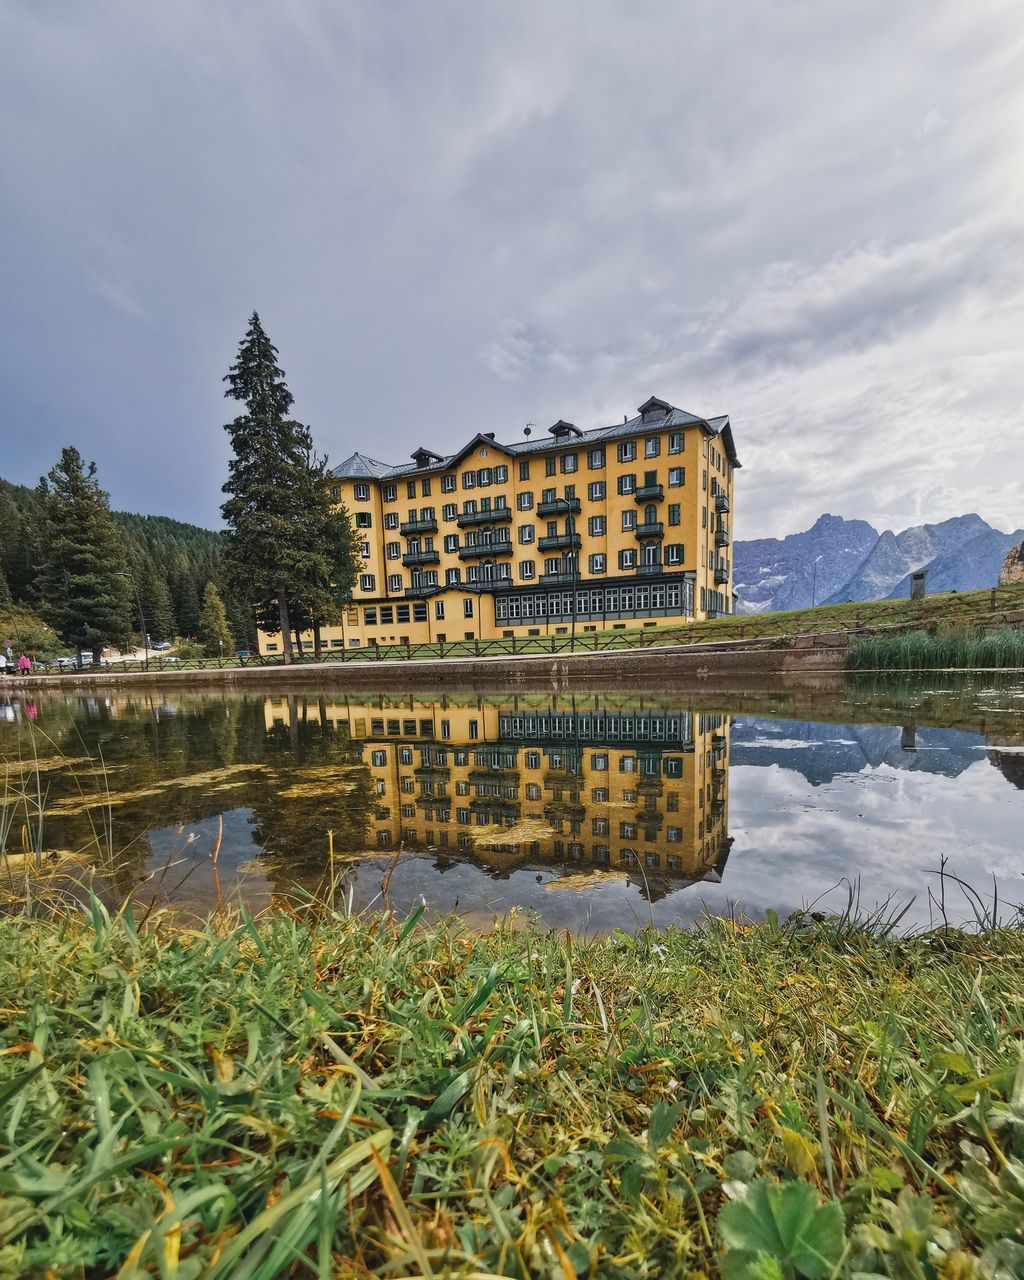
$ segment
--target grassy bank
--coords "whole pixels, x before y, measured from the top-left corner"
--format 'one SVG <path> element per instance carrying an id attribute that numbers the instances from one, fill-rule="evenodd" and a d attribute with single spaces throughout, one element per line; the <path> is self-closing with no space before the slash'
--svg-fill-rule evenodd
<path id="1" fill-rule="evenodd" d="M 1024 945 L 1017 931 L 894 940 L 824 922 L 786 930 L 711 924 L 695 932 L 582 941 L 505 928 L 480 938 L 443 923 L 420 932 L 383 917 L 305 923 L 281 914 L 258 926 L 139 932 L 96 911 L 90 923 L 0 922 L 0 994 L 6 1026 L 0 1064 L 0 1275 L 217 1277 L 326 1276 L 775 1276 L 1012 1277 L 1024 1267 Z"/>
<path id="2" fill-rule="evenodd" d="M 938 630 L 934 632 L 913 631 L 887 635 L 873 635 L 855 638 L 850 645 L 849 664 L 853 670 L 910 670 L 1006 668 L 1024 668 L 1024 627 L 1003 627 L 984 631 L 966 628 Z"/>

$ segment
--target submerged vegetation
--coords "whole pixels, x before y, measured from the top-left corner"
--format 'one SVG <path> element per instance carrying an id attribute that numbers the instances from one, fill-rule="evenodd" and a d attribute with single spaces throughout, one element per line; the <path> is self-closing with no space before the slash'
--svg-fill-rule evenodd
<path id="1" fill-rule="evenodd" d="M 1024 626 L 1010 626 L 983 631 L 969 628 L 940 629 L 933 632 L 911 631 L 898 634 L 864 636 L 854 639 L 850 646 L 849 665 L 853 670 L 914 670 L 949 669 L 1024 668 Z"/>
<path id="2" fill-rule="evenodd" d="M 137 928 L 128 914 L 111 918 L 94 899 L 90 919 L 0 921 L 0 990 L 5 1026 L 0 1063 L 0 1275 L 222 1277 L 324 1276 L 735 1277 L 1012 1277 L 1024 1274 L 1024 941 L 1015 929 L 902 938 L 840 920 L 751 927 L 712 921 L 695 931 L 582 940 L 505 926 L 478 937 L 445 920 L 425 928 L 387 916 L 289 915 L 214 921 L 200 929 Z"/>

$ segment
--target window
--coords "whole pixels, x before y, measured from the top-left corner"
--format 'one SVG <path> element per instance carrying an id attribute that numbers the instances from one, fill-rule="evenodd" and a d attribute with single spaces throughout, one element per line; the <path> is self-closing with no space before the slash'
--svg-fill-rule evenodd
<path id="1" fill-rule="evenodd" d="M 617 448 L 617 458 L 620 463 L 625 462 L 635 461 L 637 454 L 636 440 L 627 440 L 625 441 L 620 441 Z"/>
<path id="2" fill-rule="evenodd" d="M 578 467 L 578 455 L 575 453 L 561 455 L 561 469 L 562 473 L 572 473 L 577 471 Z"/>
<path id="3" fill-rule="evenodd" d="M 491 485 L 493 481 L 493 469 L 489 467 L 479 468 L 477 475 L 477 482 L 480 487 L 486 487 Z"/>
<path id="4" fill-rule="evenodd" d="M 360 590 L 367 592 L 371 592 L 375 590 L 375 574 L 362 574 L 360 577 Z"/>
<path id="5" fill-rule="evenodd" d="M 626 532 L 635 530 L 637 522 L 637 514 L 635 509 L 627 509 L 622 512 L 621 523 L 622 530 Z"/>
<path id="6" fill-rule="evenodd" d="M 441 483 L 441 491 L 444 493 L 450 493 L 456 491 L 457 483 L 457 477 L 453 474 L 442 476 Z"/>
<path id="7" fill-rule="evenodd" d="M 601 752 L 595 752 L 592 756 L 592 768 L 596 771 L 608 771 L 609 762 L 607 753 Z"/>
<path id="8" fill-rule="evenodd" d="M 476 485 L 476 473 L 473 471 L 466 471 L 462 473 L 462 485 L 463 489 L 473 489 Z"/>
<path id="9" fill-rule="evenodd" d="M 452 553 L 457 551 L 459 546 L 459 538 L 457 534 L 444 535 L 443 544 L 443 548 L 446 553 Z"/>
<path id="10" fill-rule="evenodd" d="M 332 501 L 340 501 L 340 486 L 336 485 L 332 485 L 330 489 L 330 496 Z"/>
<path id="11" fill-rule="evenodd" d="M 494 468 L 494 482 L 497 484 L 505 483 L 508 479 L 508 465 L 501 465 Z"/>
<path id="12" fill-rule="evenodd" d="M 401 591 L 403 587 L 403 579 L 401 574 L 393 574 L 388 576 L 388 590 L 395 592 Z"/>
<path id="13" fill-rule="evenodd" d="M 525 560 L 520 562 L 519 567 L 519 577 L 524 580 L 529 580 L 534 578 L 535 574 L 535 562 L 532 560 Z"/>
<path id="14" fill-rule="evenodd" d="M 680 504 L 669 504 L 668 509 L 668 524 L 671 526 L 678 526 L 681 522 L 681 508 Z"/>
<path id="15" fill-rule="evenodd" d="M 364 611 L 364 620 L 366 625 L 376 625 L 377 621 L 377 611 L 376 607 L 367 607 Z"/>
<path id="16" fill-rule="evenodd" d="M 596 515 L 588 518 L 588 535 L 597 537 L 606 535 L 606 519 L 604 515 Z"/>
<path id="17" fill-rule="evenodd" d="M 445 608 L 444 601 L 438 599 L 435 603 L 435 618 L 439 620 L 443 620 L 445 616 Z"/>
<path id="18" fill-rule="evenodd" d="M 371 767 L 385 767 L 387 763 L 387 750 L 379 749 L 371 752 Z"/>
<path id="19" fill-rule="evenodd" d="M 650 458 L 659 456 L 661 451 L 661 444 L 660 437 L 647 437 L 644 442 L 644 457 Z"/>
<path id="20" fill-rule="evenodd" d="M 383 500 L 386 502 L 394 502 L 397 498 L 397 487 L 393 484 L 389 484 L 384 486 L 382 493 Z"/>
<path id="21" fill-rule="evenodd" d="M 674 467 L 669 469 L 668 476 L 668 482 L 670 487 L 679 487 L 684 485 L 685 481 L 685 468 L 681 467 Z"/>
<path id="22" fill-rule="evenodd" d="M 416 496 L 416 484 L 415 480 L 407 481 L 407 497 L 413 500 Z"/>
<path id="23" fill-rule="evenodd" d="M 472 617 L 474 612 L 474 603 L 472 597 L 466 597 L 463 602 L 464 610 L 464 617 Z"/>
<path id="24" fill-rule="evenodd" d="M 520 526 L 518 532 L 518 541 L 520 545 L 527 545 L 534 543 L 535 532 L 535 528 L 532 524 Z"/>
<path id="25" fill-rule="evenodd" d="M 380 620 L 382 625 L 391 625 L 394 621 L 394 611 L 392 606 L 381 606 L 380 611 Z"/>
<path id="26" fill-rule="evenodd" d="M 522 511 L 533 509 L 533 494 L 530 492 L 520 492 L 517 496 L 517 508 Z"/>
<path id="27" fill-rule="evenodd" d="M 706 505 L 702 509 L 702 527 L 707 529 L 708 523 L 708 509 Z"/>
<path id="28" fill-rule="evenodd" d="M 603 446 L 599 446 L 588 450 L 588 469 L 600 469 L 604 467 L 606 461 L 605 450 Z"/>
<path id="29" fill-rule="evenodd" d="M 684 548 L 683 544 L 667 544 L 664 549 L 664 559 L 666 564 L 677 565 L 683 563 L 684 555 Z"/>
<path id="30" fill-rule="evenodd" d="M 608 818 L 604 817 L 597 817 L 592 819 L 592 834 L 596 836 L 606 836 L 610 834 L 610 826 Z"/>
<path id="31" fill-rule="evenodd" d="M 605 499 L 606 495 L 606 483 L 603 481 L 595 481 L 588 484 L 588 500 L 593 501 L 601 501 Z"/>
<path id="32" fill-rule="evenodd" d="M 628 548 L 619 551 L 619 569 L 631 569 L 636 567 L 637 563 L 637 552 L 635 548 Z"/>
<path id="33" fill-rule="evenodd" d="M 364 483 L 356 483 L 353 490 L 354 499 L 358 501 L 368 501 L 370 497 L 370 488 L 368 484 Z"/>
<path id="34" fill-rule="evenodd" d="M 562 569 L 561 557 L 550 557 L 545 559 L 545 574 L 559 574 Z"/>
<path id="35" fill-rule="evenodd" d="M 522 481 L 528 481 L 530 478 L 530 465 L 529 460 L 521 460 L 519 464 L 519 479 Z"/>
<path id="36" fill-rule="evenodd" d="M 391 560 L 400 559 L 401 555 L 401 544 L 398 542 L 388 542 L 386 545 L 386 558 Z"/>
<path id="37" fill-rule="evenodd" d="M 619 495 L 629 495 L 635 493 L 636 485 L 636 478 L 635 474 L 630 473 L 618 476 L 618 491 Z"/>
<path id="38" fill-rule="evenodd" d="M 458 514 L 457 505 L 452 503 L 443 505 L 442 514 L 444 520 L 452 520 L 456 519 Z"/>
<path id="39" fill-rule="evenodd" d="M 666 828 L 667 843 L 681 843 L 683 838 L 683 833 L 682 828 L 675 826 L 670 826 Z"/>
<path id="40" fill-rule="evenodd" d="M 367 541 L 361 541 L 359 545 L 361 557 L 365 559 L 370 558 L 370 543 Z"/>
<path id="41" fill-rule="evenodd" d="M 372 525 L 372 518 L 370 513 L 366 512 L 357 512 L 355 518 L 355 528 L 370 528 Z"/>
<path id="42" fill-rule="evenodd" d="M 399 526 L 399 516 L 397 512 L 393 512 L 385 514 L 384 521 L 385 529 L 390 530 L 396 530 Z"/>
<path id="43" fill-rule="evenodd" d="M 668 452 L 671 454 L 683 452 L 683 432 L 674 432 L 669 435 Z"/>
<path id="44" fill-rule="evenodd" d="M 460 584 L 461 580 L 461 568 L 451 568 L 446 570 L 445 579 L 447 586 L 456 586 Z"/>
<path id="45" fill-rule="evenodd" d="M 590 554 L 589 561 L 589 572 L 592 574 L 602 574 L 606 572 L 606 556 L 602 553 Z"/>
<path id="46" fill-rule="evenodd" d="M 421 482 L 421 495 L 425 497 L 431 495 L 431 481 L 429 477 L 424 477 Z"/>
<path id="47" fill-rule="evenodd" d="M 410 606 L 407 604 L 401 604 L 396 606 L 396 619 L 398 623 L 408 623 L 410 620 Z"/>

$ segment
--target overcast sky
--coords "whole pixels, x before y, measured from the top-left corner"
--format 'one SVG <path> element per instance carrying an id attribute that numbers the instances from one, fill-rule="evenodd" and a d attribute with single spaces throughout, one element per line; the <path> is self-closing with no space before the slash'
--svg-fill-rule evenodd
<path id="1" fill-rule="evenodd" d="M 543 431 L 561 416 L 585 427 L 617 422 L 652 393 L 705 417 L 729 412 L 742 464 L 734 524 L 741 539 L 804 529 L 824 510 L 894 528 L 974 510 L 1005 530 L 1024 524 L 1024 11 L 1019 0 L 853 0 L 849 3 L 634 2 L 211 0 L 4 0 L 0 12 L 0 369 L 3 423 L 0 475 L 33 484 L 69 441 L 95 460 L 116 506 L 216 524 L 227 455 L 221 380 L 255 307 L 280 351 L 298 413 L 335 462 L 356 449 L 399 463 L 418 445 L 453 450 L 479 429 L 517 440 L 529 421 Z"/>

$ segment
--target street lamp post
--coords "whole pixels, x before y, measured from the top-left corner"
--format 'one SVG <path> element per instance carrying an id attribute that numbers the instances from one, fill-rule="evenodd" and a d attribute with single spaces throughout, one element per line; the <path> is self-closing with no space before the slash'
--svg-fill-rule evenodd
<path id="1" fill-rule="evenodd" d="M 149 672 L 149 637 L 144 616 L 140 594 L 135 580 L 132 574 L 126 571 L 118 571 L 116 575 L 127 578 L 132 585 L 138 609 L 144 646 L 144 670 Z"/>

